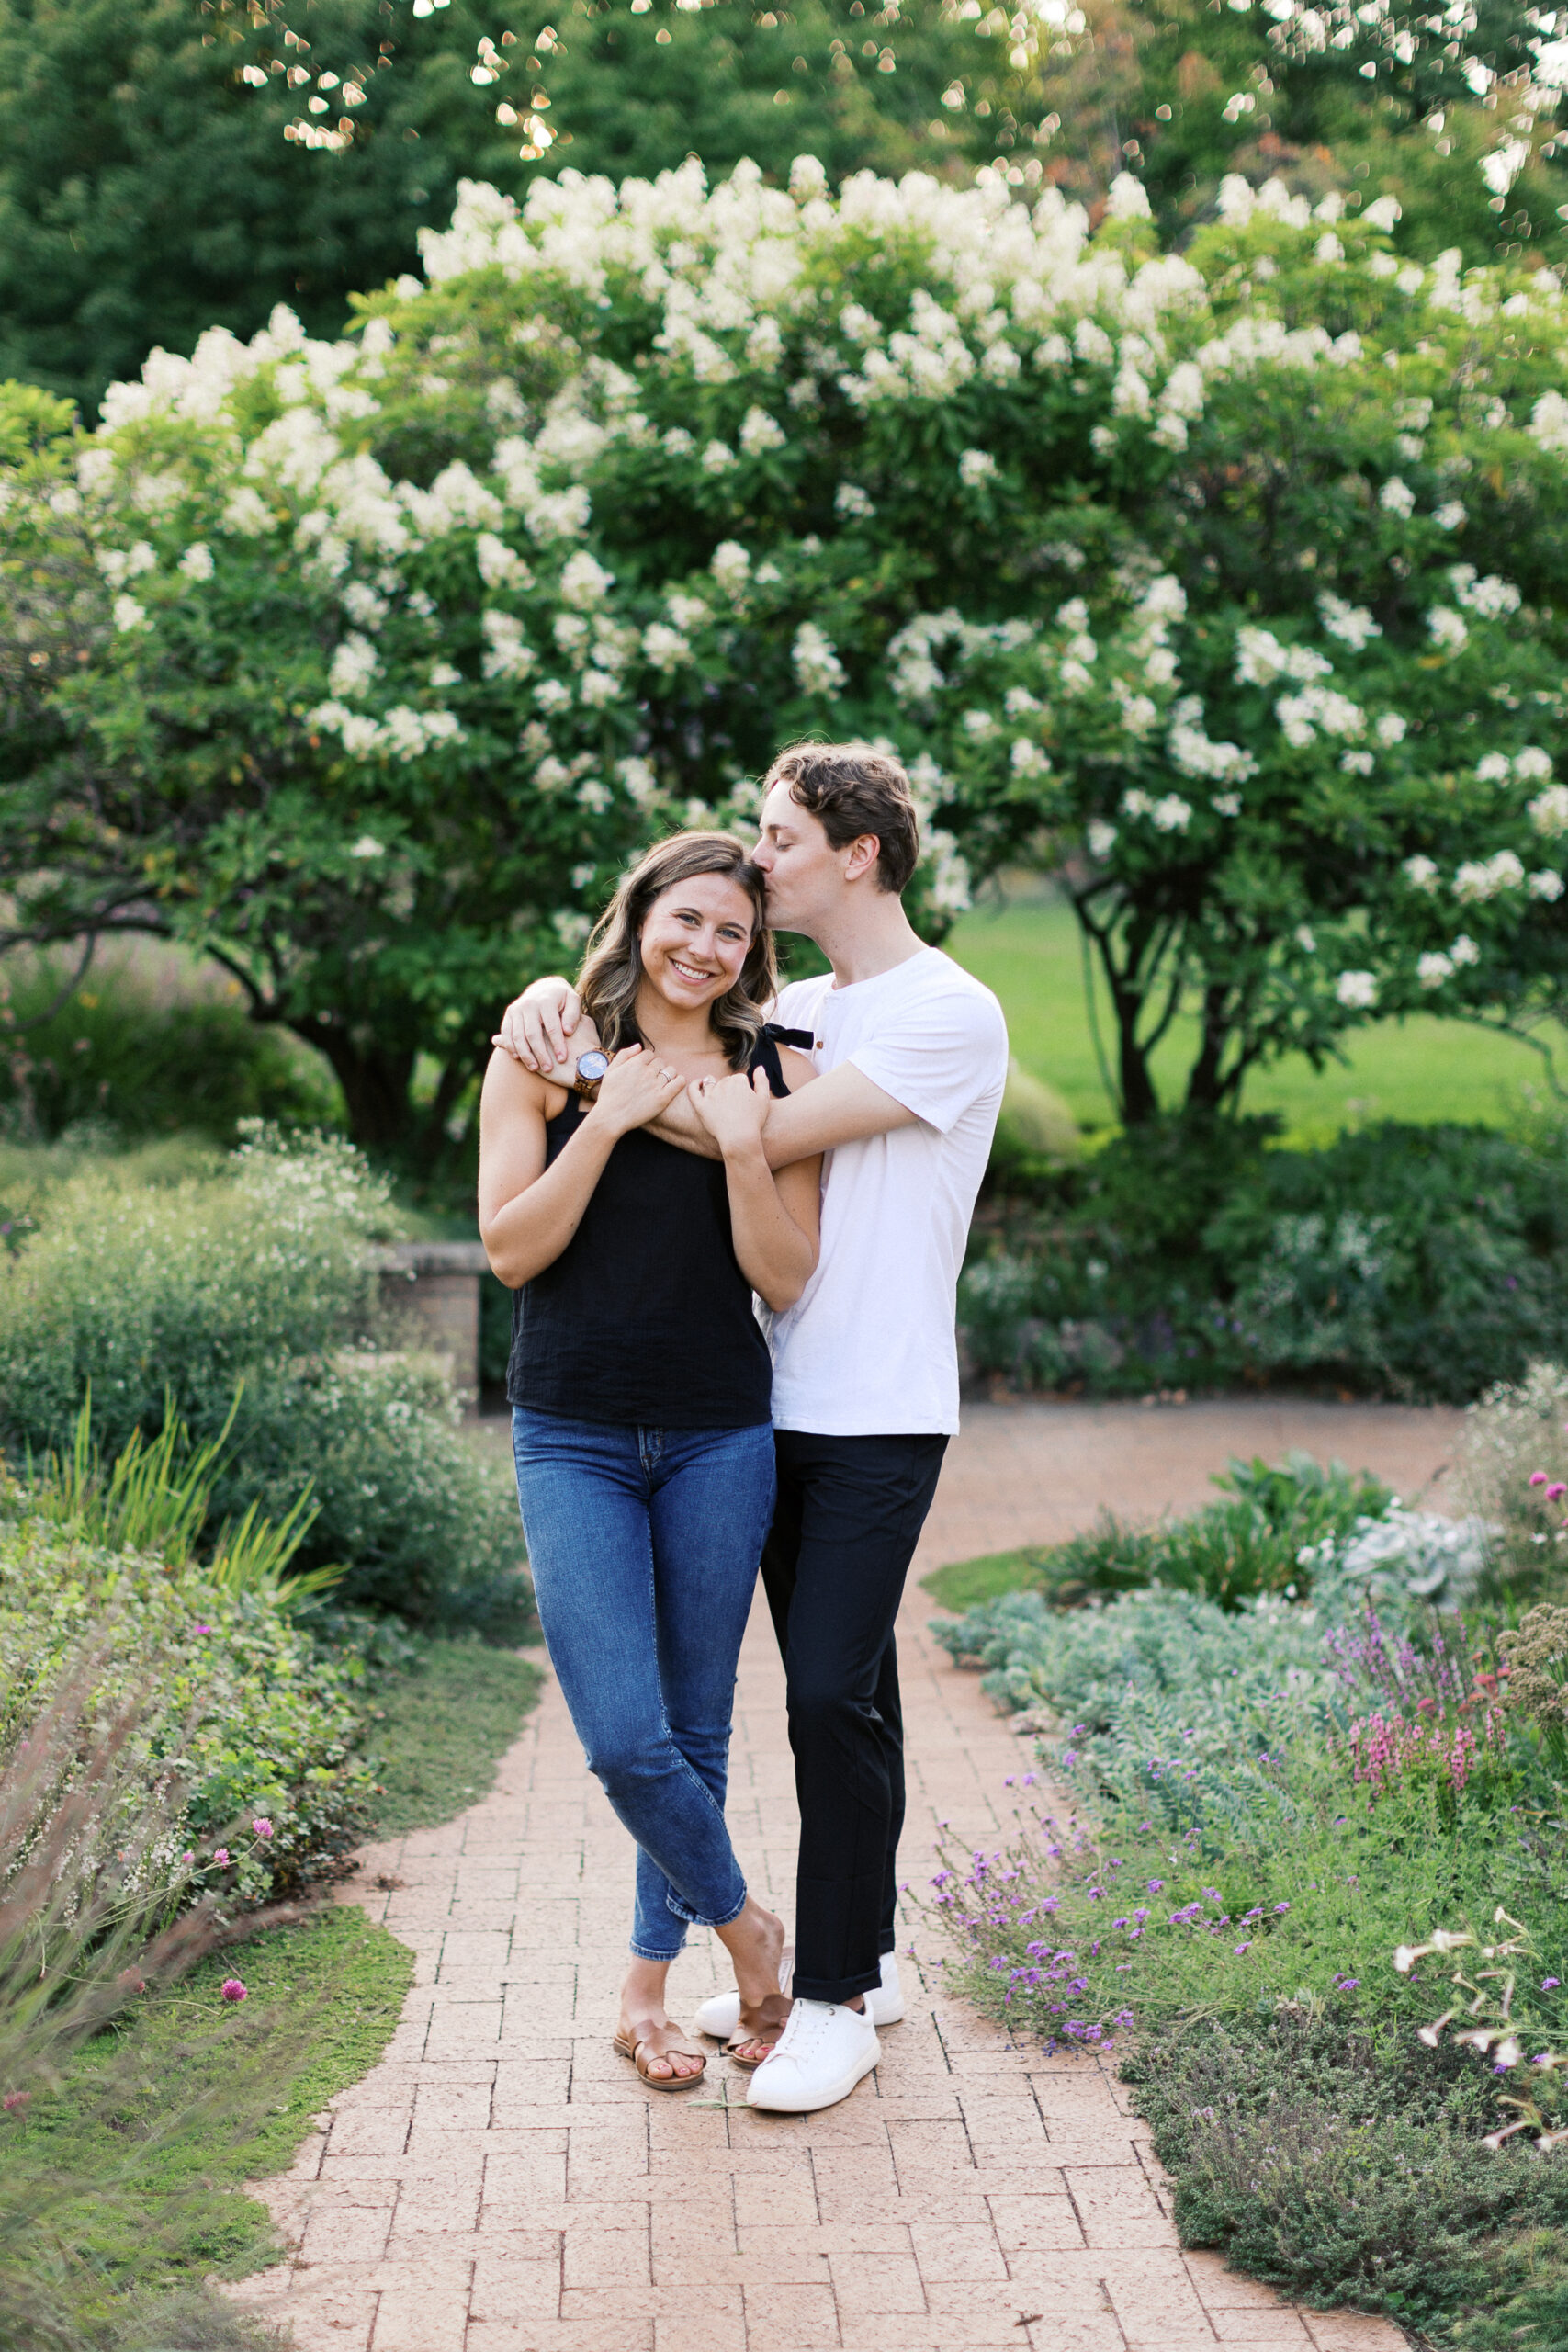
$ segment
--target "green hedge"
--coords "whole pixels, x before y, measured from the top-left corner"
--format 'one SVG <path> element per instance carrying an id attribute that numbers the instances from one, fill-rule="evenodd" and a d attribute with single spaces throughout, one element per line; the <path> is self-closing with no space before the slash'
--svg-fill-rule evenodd
<path id="1" fill-rule="evenodd" d="M 1123 1135 L 1086 1162 L 1066 1168 L 1009 1159 L 976 1227 L 960 1293 L 960 1320 L 972 1368 L 1024 1385 L 1114 1394 L 1285 1377 L 1416 1399 L 1466 1402 L 1494 1381 L 1518 1379 L 1532 1357 L 1568 1352 L 1568 1154 L 1558 1134 L 1531 1139 L 1478 1127 L 1382 1125 L 1312 1152 L 1270 1148 L 1270 1120 L 1166 1122 Z"/>

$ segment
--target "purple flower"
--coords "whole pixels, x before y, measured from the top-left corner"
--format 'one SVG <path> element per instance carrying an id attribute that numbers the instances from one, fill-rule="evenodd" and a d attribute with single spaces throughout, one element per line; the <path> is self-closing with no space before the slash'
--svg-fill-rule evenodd
<path id="1" fill-rule="evenodd" d="M 224 1981 L 220 1989 L 220 1996 L 225 2003 L 235 2004 L 243 2002 L 247 1996 L 247 1990 L 242 1980 L 231 1976 Z"/>
<path id="2" fill-rule="evenodd" d="M 1274 1907 L 1275 1915 L 1282 1915 L 1288 1913 L 1292 1907 L 1289 1902 L 1280 1902 Z"/>
<path id="3" fill-rule="evenodd" d="M 1245 1941 L 1235 1948 L 1235 1956 L 1240 1956 L 1250 1949 L 1250 1941 Z"/>
<path id="4" fill-rule="evenodd" d="M 1152 1894 L 1157 1894 L 1163 1891 L 1165 1883 L 1158 1879 L 1150 1879 L 1146 1883 L 1146 1890 Z"/>
<path id="5" fill-rule="evenodd" d="M 194 1627 L 195 1634 L 199 1636 L 210 1634 L 213 1629 L 210 1624 L 197 1621 Z"/>
<path id="6" fill-rule="evenodd" d="M 258 1816 L 253 1819 L 252 1827 L 254 1834 L 258 1838 L 264 1841 L 271 1839 L 274 1835 L 274 1825 L 268 1817 Z"/>
<path id="7" fill-rule="evenodd" d="M 224 1847 L 220 1847 L 214 1851 L 213 1860 L 219 1867 L 228 1867 L 231 1860 L 230 1851 Z"/>
<path id="8" fill-rule="evenodd" d="M 1546 1976 L 1541 1982 L 1540 1990 L 1545 1991 L 1558 1988 L 1561 1981 L 1553 1976 Z"/>

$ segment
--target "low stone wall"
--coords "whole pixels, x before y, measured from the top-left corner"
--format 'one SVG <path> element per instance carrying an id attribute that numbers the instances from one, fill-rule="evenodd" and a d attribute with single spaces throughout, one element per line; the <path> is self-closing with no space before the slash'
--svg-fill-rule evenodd
<path id="1" fill-rule="evenodd" d="M 480 1243 L 413 1241 L 394 1245 L 382 1254 L 381 1282 L 386 1304 L 412 1315 L 426 1346 L 451 1360 L 455 1382 L 471 1410 L 477 1407 L 479 1388 L 479 1284 L 489 1266 Z"/>

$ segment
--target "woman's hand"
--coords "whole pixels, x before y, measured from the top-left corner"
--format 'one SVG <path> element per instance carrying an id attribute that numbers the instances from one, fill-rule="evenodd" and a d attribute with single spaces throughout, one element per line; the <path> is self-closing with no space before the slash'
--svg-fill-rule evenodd
<path id="1" fill-rule="evenodd" d="M 686 1082 L 681 1073 L 637 1044 L 621 1049 L 610 1062 L 588 1116 L 594 1124 L 618 1136 L 654 1121 L 684 1089 Z"/>
<path id="2" fill-rule="evenodd" d="M 758 1148 L 772 1108 L 772 1097 L 766 1073 L 760 1068 L 748 1076 L 739 1072 L 722 1078 L 705 1078 L 694 1081 L 687 1090 L 695 1112 L 725 1158 Z"/>

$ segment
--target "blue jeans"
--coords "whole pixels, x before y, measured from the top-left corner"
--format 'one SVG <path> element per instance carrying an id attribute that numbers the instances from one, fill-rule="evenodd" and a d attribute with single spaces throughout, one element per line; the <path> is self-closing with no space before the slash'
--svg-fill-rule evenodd
<path id="1" fill-rule="evenodd" d="M 632 1949 L 642 1959 L 668 1962 L 682 1950 L 687 1924 L 725 1926 L 743 1909 L 747 1890 L 724 1823 L 727 1766 L 738 1657 L 776 1492 L 772 1426 L 715 1430 L 662 1430 L 576 1421 L 514 1407 L 513 1446 L 521 1510 L 543 1634 L 589 1764 L 638 1848 Z"/>

